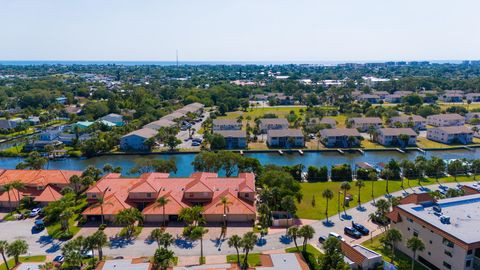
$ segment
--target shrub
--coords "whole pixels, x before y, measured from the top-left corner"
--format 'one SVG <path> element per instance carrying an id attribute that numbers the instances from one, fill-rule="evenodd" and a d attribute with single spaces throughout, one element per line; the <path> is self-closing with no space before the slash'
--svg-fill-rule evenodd
<path id="1" fill-rule="evenodd" d="M 340 165 L 332 166 L 331 173 L 331 180 L 334 181 L 351 181 L 352 179 L 352 173 L 351 166 L 347 164 L 342 164 L 344 165 Z"/>
<path id="2" fill-rule="evenodd" d="M 103 231 L 104 230 L 106 229 L 107 225 L 106 224 L 102 224 L 99 226 L 99 230 Z"/>
<path id="3" fill-rule="evenodd" d="M 356 178 L 359 180 L 374 180 L 376 179 L 371 179 L 370 175 L 372 171 L 373 172 L 375 173 L 375 170 L 371 169 L 358 168 L 356 174 L 357 174 Z"/>
<path id="4" fill-rule="evenodd" d="M 328 168 L 325 166 L 318 168 L 313 166 L 309 166 L 308 169 L 307 176 L 307 180 L 310 182 L 324 182 L 328 181 Z"/>

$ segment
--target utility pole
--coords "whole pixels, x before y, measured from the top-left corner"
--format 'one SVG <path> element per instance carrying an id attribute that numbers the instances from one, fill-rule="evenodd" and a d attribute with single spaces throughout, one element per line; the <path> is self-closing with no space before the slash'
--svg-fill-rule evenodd
<path id="1" fill-rule="evenodd" d="M 176 62 L 177 70 L 179 66 L 178 53 L 178 48 L 176 51 Z"/>

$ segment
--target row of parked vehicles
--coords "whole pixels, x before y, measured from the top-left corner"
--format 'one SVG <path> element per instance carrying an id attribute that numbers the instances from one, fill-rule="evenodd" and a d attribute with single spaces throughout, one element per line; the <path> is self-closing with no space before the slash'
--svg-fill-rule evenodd
<path id="1" fill-rule="evenodd" d="M 362 237 L 362 236 L 366 236 L 370 233 L 368 229 L 360 223 L 356 223 L 352 221 L 352 226 L 348 226 L 344 227 L 344 231 L 345 235 L 347 235 L 353 238 L 358 239 Z M 336 238 L 342 241 L 346 240 L 343 237 L 337 233 L 333 232 L 330 232 L 327 238 L 326 236 L 320 236 L 318 240 L 321 244 L 322 243 L 329 237 L 335 237 Z"/>

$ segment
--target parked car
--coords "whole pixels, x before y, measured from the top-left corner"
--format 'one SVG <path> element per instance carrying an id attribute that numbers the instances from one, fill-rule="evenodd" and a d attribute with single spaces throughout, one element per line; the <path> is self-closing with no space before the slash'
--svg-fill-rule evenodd
<path id="1" fill-rule="evenodd" d="M 35 217 L 40 213 L 42 209 L 40 208 L 36 208 L 32 209 L 29 215 L 31 217 Z"/>
<path id="2" fill-rule="evenodd" d="M 352 227 L 362 234 L 363 235 L 369 235 L 369 230 L 364 226 L 358 223 L 356 223 L 352 221 Z"/>
<path id="3" fill-rule="evenodd" d="M 200 143 L 195 141 L 193 141 L 191 145 L 194 146 L 200 146 Z"/>
<path id="4" fill-rule="evenodd" d="M 87 258 L 93 258 L 93 254 L 92 250 L 87 250 L 89 251 L 86 251 L 82 253 L 82 257 Z"/>
<path id="5" fill-rule="evenodd" d="M 318 239 L 319 242 L 322 243 L 326 241 L 327 237 L 323 236 L 320 236 Z"/>
<path id="6" fill-rule="evenodd" d="M 334 237 L 342 241 L 346 240 L 342 237 L 342 236 L 337 233 L 333 232 L 330 232 L 329 235 L 329 237 Z"/>
<path id="7" fill-rule="evenodd" d="M 37 219 L 34 223 L 34 225 L 33 229 L 37 231 L 42 231 L 45 227 L 44 221 L 40 219 L 38 221 Z"/>
<path id="8" fill-rule="evenodd" d="M 53 262 L 63 263 L 64 261 L 64 256 L 60 255 L 56 256 L 53 260 Z"/>
<path id="9" fill-rule="evenodd" d="M 359 232 L 352 227 L 345 227 L 344 229 L 344 233 L 349 236 L 354 238 L 357 239 L 361 238 L 362 236 Z"/>

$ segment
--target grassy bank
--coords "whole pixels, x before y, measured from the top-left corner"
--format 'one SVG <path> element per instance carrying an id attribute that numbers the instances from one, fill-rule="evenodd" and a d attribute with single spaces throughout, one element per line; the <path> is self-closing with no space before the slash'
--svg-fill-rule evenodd
<path id="1" fill-rule="evenodd" d="M 382 235 L 378 235 L 371 240 L 367 240 L 366 242 L 362 243 L 362 245 L 378 253 L 382 254 L 384 260 L 391 263 L 391 259 L 390 252 L 384 250 L 382 243 L 380 241 Z M 401 265 L 407 267 L 407 269 L 410 269 L 411 261 L 411 257 L 406 254 L 402 252 L 397 250 L 395 253 L 395 260 L 394 264 L 397 266 Z M 417 262 L 416 261 L 414 270 L 427 270 L 429 269 L 425 267 Z"/>
<path id="2" fill-rule="evenodd" d="M 19 257 L 19 261 L 22 263 L 29 263 L 36 262 L 34 263 L 43 262 L 46 260 L 46 256 L 42 255 L 38 256 L 31 256 Z M 15 266 L 13 257 L 12 259 L 11 259 L 7 261 L 9 268 L 10 269 L 11 269 Z M 3 262 L 0 266 L 0 270 L 7 270 L 7 268 L 5 264 Z"/>
<path id="3" fill-rule="evenodd" d="M 261 266 L 260 253 L 250 253 L 248 257 L 248 261 L 249 267 L 252 267 Z M 231 255 L 227 255 L 227 262 L 230 263 L 237 263 L 237 255 L 235 254 L 229 254 Z M 244 260 L 245 256 L 244 254 L 240 254 L 240 262 L 242 262 Z"/>
<path id="4" fill-rule="evenodd" d="M 338 199 L 341 182 L 319 182 L 317 183 L 301 183 L 303 196 L 303 201 L 297 204 L 297 213 L 298 217 L 308 219 L 320 220 L 325 218 L 325 214 L 326 200 L 321 196 L 324 189 L 330 189 L 334 194 L 333 199 L 329 201 L 328 213 L 330 217 L 338 213 Z M 364 181 L 365 185 L 361 190 L 360 196 L 362 204 L 372 199 L 372 181 Z M 373 193 L 375 198 L 384 196 L 386 192 L 386 181 L 373 181 Z M 352 195 L 353 199 L 350 203 L 349 208 L 357 207 L 358 193 L 358 189 L 355 185 L 355 182 L 351 182 L 351 188 L 347 193 Z M 389 183 L 389 192 L 393 192 L 401 190 L 401 181 L 395 181 L 391 180 Z M 412 187 L 418 186 L 418 180 L 414 179 L 409 181 L 405 180 L 404 185 L 405 189 Z M 422 181 L 422 185 L 431 185 L 436 183 L 434 179 L 427 178 Z M 452 176 L 439 179 L 441 183 L 455 182 Z M 458 182 L 468 181 L 472 181 L 472 177 L 458 177 Z M 343 195 L 341 195 L 340 200 L 342 203 L 343 199 Z M 343 211 L 342 205 L 340 211 Z M 314 199 L 315 203 L 311 203 Z"/>

